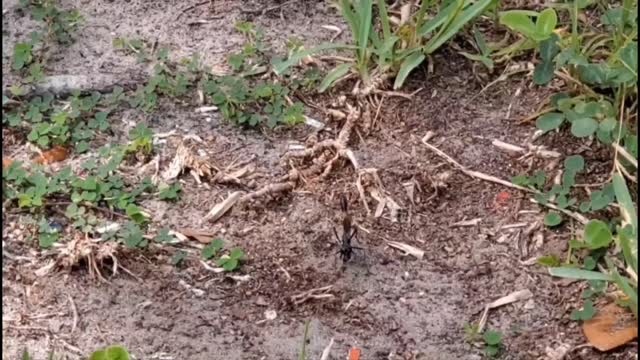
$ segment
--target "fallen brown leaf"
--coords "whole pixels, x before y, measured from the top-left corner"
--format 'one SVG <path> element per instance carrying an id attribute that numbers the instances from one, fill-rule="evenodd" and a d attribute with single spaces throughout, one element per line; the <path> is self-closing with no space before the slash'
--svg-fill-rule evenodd
<path id="1" fill-rule="evenodd" d="M 623 345 L 637 338 L 638 332 L 638 325 L 631 313 L 614 303 L 611 303 L 598 311 L 597 315 L 593 319 L 585 321 L 583 325 L 583 331 L 589 342 L 596 348 L 601 351 L 607 351 Z"/>
<path id="2" fill-rule="evenodd" d="M 211 242 L 214 238 L 214 234 L 203 230 L 199 230 L 190 228 L 181 228 L 183 229 L 178 229 L 178 232 L 188 237 L 190 237 L 200 242 L 200 243 L 207 244 Z"/>
<path id="3" fill-rule="evenodd" d="M 3 158 L 3 169 L 9 167 L 13 162 L 14 161 L 8 158 Z"/>
<path id="4" fill-rule="evenodd" d="M 36 157 L 33 161 L 38 164 L 49 164 L 62 161 L 66 159 L 68 154 L 67 149 L 61 146 L 57 146 L 44 152 L 40 155 Z"/>

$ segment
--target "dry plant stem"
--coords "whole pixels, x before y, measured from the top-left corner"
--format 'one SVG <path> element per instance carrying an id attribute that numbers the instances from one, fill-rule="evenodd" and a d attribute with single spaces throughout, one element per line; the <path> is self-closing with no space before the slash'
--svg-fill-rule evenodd
<path id="1" fill-rule="evenodd" d="M 73 334 L 77 327 L 78 321 L 78 317 L 79 319 L 77 308 L 71 296 L 67 294 L 68 300 L 69 300 L 73 315 L 73 320 L 72 327 L 69 333 L 69 334 Z"/>
<path id="2" fill-rule="evenodd" d="M 638 168 L 638 164 L 637 160 L 622 147 L 618 144 L 617 143 L 613 145 L 613 146 L 617 153 L 626 159 L 632 165 L 637 169 Z"/>
<path id="3" fill-rule="evenodd" d="M 459 163 L 436 147 L 430 144 L 423 140 L 423 144 L 456 167 L 466 175 L 502 185 L 513 188 L 523 191 L 532 193 L 536 193 L 534 190 L 513 184 L 505 180 L 479 172 L 468 169 Z"/>
<path id="4" fill-rule="evenodd" d="M 486 181 L 491 182 L 534 194 L 539 192 L 534 190 L 513 184 L 505 180 L 479 172 L 468 169 L 434 146 L 423 140 L 423 144 L 440 156 L 456 167 L 466 175 Z M 554 205 L 547 203 L 543 204 L 531 199 L 531 201 L 558 211 L 562 212 L 585 225 L 589 221 L 584 216 L 566 209 L 561 209 Z"/>
<path id="5" fill-rule="evenodd" d="M 555 71 L 555 75 L 556 75 L 564 80 L 568 82 L 570 82 L 581 88 L 591 96 L 591 97 L 598 98 L 598 94 L 593 91 L 590 87 L 584 84 L 578 80 L 574 78 L 564 70 L 562 71 Z"/>
<path id="6" fill-rule="evenodd" d="M 331 338 L 329 343 L 325 348 L 322 353 L 321 358 L 320 360 L 328 360 L 329 358 L 331 349 L 334 343 L 334 339 L 332 338 Z"/>
<path id="7" fill-rule="evenodd" d="M 545 114 L 553 111 L 556 108 L 551 107 L 547 107 L 539 111 L 524 118 L 519 121 L 519 124 L 523 124 L 532 121 Z"/>

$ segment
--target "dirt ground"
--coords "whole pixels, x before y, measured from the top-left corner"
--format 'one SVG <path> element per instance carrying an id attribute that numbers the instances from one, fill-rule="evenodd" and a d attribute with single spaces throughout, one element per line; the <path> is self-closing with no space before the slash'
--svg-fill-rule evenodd
<path id="1" fill-rule="evenodd" d="M 205 228 L 247 251 L 248 260 L 241 269 L 242 281 L 207 271 L 194 255 L 180 269 L 170 265 L 170 257 L 178 250 L 172 247 L 132 253 L 120 260 L 137 278 L 120 272 L 105 285 L 89 278 L 86 268 L 40 277 L 33 272 L 44 264 L 36 249 L 25 242 L 19 215 L 6 215 L 3 226 L 3 249 L 23 258 L 3 259 L 3 359 L 17 359 L 26 347 L 35 359 L 44 359 L 51 350 L 72 360 L 109 344 L 124 344 L 137 359 L 296 359 L 301 348 L 305 321 L 309 320 L 309 359 L 317 359 L 333 337 L 332 359 L 344 359 L 350 347 L 362 348 L 362 359 L 481 359 L 484 350 L 465 341 L 464 324 L 478 322 L 485 304 L 518 290 L 530 290 L 532 298 L 490 311 L 486 327 L 504 333 L 504 359 L 550 359 L 548 349 L 575 348 L 564 359 L 636 359 L 637 345 L 631 345 L 605 355 L 582 345 L 585 341 L 578 323 L 569 320 L 569 313 L 580 304 L 581 283 L 555 279 L 530 260 L 542 255 L 564 255 L 571 232 L 570 225 L 551 230 L 540 226 L 526 233 L 530 224 L 541 221 L 544 212 L 523 193 L 466 176 L 420 142 L 429 130 L 436 134 L 429 142 L 468 168 L 506 179 L 526 171 L 530 165 L 492 145 L 493 139 L 519 145 L 527 144 L 535 129 L 531 124 L 518 125 L 518 120 L 536 111 L 550 90 L 529 86 L 529 79 L 514 77 L 478 95 L 485 83 L 475 79 L 470 62 L 448 48 L 433 57 L 433 73 L 419 68 L 403 90 L 408 93 L 421 89 L 412 100 L 385 98 L 375 130 L 352 138 L 349 144 L 364 167 L 376 168 L 388 193 L 403 209 L 396 223 L 385 213 L 380 217 L 368 216 L 355 187 L 356 173 L 344 165 L 326 180 L 309 182 L 286 196 L 237 208 L 216 222 L 200 225 L 203 215 L 236 188 L 222 185 L 199 186 L 190 178 L 184 178 L 182 199 L 175 204 L 149 200 L 142 204 L 153 216 L 153 222 L 172 228 Z M 62 1 L 63 6 L 76 6 L 87 20 L 74 44 L 55 54 L 47 72 L 53 74 L 115 74 L 122 77 L 142 70 L 133 58 L 117 53 L 111 44 L 114 37 L 142 37 L 168 46 L 176 59 L 197 52 L 213 67 L 223 64 L 225 54 L 241 46 L 242 38 L 232 27 L 237 20 L 250 20 L 267 30 L 267 40 L 280 50 L 291 35 L 301 38 L 308 46 L 329 40 L 334 34 L 321 25 L 347 26 L 324 1 L 294 1 L 268 13 L 250 12 L 277 4 L 269 1 L 216 1 L 213 15 L 206 4 L 182 13 L 193 1 L 96 0 L 92 1 Z M 125 119 L 145 122 L 158 133 L 176 129 L 182 135 L 197 134 L 206 140 L 201 149 L 214 163 L 222 165 L 253 156 L 263 185 L 286 172 L 279 161 L 291 140 L 303 141 L 314 129 L 302 126 L 292 131 L 243 131 L 215 117 L 207 122 L 189 106 L 164 102 L 156 113 L 125 112 L 122 123 L 114 125 L 117 137 L 127 133 Z M 17 1 L 3 0 L 3 89 L 10 85 L 11 44 L 29 35 L 33 22 L 17 9 Z M 343 267 L 337 259 L 332 227 L 339 225 L 341 193 L 348 196 L 352 214 L 360 230 L 357 245 L 365 248 Z M 567 156 L 580 151 L 586 158 L 596 158 L 598 151 L 548 137 L 538 141 Z M 312 300 L 296 306 L 290 296 L 328 285 L 331 298 Z M 420 260 L 386 246 L 387 241 L 403 242 L 425 251 Z M 598 182 L 598 172 L 595 167 L 585 181 Z M 189 25 L 193 20 L 211 18 L 209 24 Z M 264 318 L 268 309 L 277 312 L 274 321 Z M 534 166 L 545 167 L 551 161 L 538 159 Z M 16 150 L 3 142 L 3 154 Z M 477 219 L 472 225 L 460 226 L 455 223 Z M 405 184 L 414 184 L 412 199 Z M 439 178 L 443 186 L 434 188 Z"/>

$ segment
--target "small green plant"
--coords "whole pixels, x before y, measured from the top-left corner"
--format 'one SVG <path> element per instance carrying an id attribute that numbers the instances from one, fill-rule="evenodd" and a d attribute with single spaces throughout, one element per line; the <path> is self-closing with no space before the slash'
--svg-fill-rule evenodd
<path id="1" fill-rule="evenodd" d="M 586 300 L 583 305 L 582 309 L 578 310 L 579 309 L 573 310 L 570 316 L 571 320 L 578 321 L 584 321 L 592 319 L 596 315 L 596 311 L 591 300 Z"/>
<path id="2" fill-rule="evenodd" d="M 637 318 L 638 305 L 637 300 L 637 281 L 634 276 L 637 272 L 637 222 L 636 211 L 624 178 L 616 172 L 613 177 L 613 184 L 616 200 L 622 212 L 623 222 L 616 227 L 615 234 L 611 231 L 608 225 L 599 220 L 591 220 L 585 227 L 582 242 L 574 241 L 570 242 L 571 248 L 592 250 L 606 249 L 614 242 L 623 250 L 619 256 L 607 255 L 602 257 L 609 273 L 603 273 L 591 270 L 581 269 L 569 266 L 549 268 L 549 272 L 555 276 L 588 280 L 613 282 L 624 292 L 626 298 L 620 299 L 620 303 L 631 310 Z M 617 266 L 613 259 L 621 257 L 625 267 L 624 271 L 631 275 L 627 277 L 620 274 Z M 587 267 L 595 268 L 595 264 L 591 264 Z"/>
<path id="3" fill-rule="evenodd" d="M 35 213 L 41 213 L 44 207 L 68 204 L 63 213 L 68 219 L 70 224 L 83 232 L 92 232 L 100 222 L 95 212 L 118 212 L 122 216 L 126 215 L 132 221 L 115 233 L 103 233 L 105 240 L 113 238 L 130 247 L 146 247 L 148 242 L 143 235 L 149 216 L 135 204 L 143 194 L 152 194 L 155 189 L 149 178 L 134 186 L 127 185 L 122 177 L 114 173 L 122 162 L 126 151 L 125 147 L 118 146 L 102 148 L 95 158 L 91 158 L 83 164 L 83 177 L 75 175 L 68 166 L 54 174 L 47 173 L 41 166 L 34 166 L 29 171 L 25 170 L 20 162 L 15 162 L 3 169 L 3 199 L 10 204 L 15 203 L 18 207 L 27 209 Z M 61 239 L 59 228 L 51 225 L 45 218 L 38 223 L 38 241 L 41 248 L 48 248 Z"/>
<path id="4" fill-rule="evenodd" d="M 428 10 L 434 3 L 430 1 L 422 1 L 419 9 L 396 28 L 392 29 L 391 23 L 387 12 L 387 4 L 382 0 L 377 0 L 377 6 L 381 31 L 376 31 L 376 24 L 373 17 L 373 0 L 352 1 L 340 0 L 339 7 L 350 28 L 355 45 L 346 45 L 324 44 L 313 49 L 299 51 L 291 54 L 288 60 L 274 64 L 276 73 L 282 74 L 291 66 L 296 64 L 303 58 L 316 52 L 334 49 L 342 49 L 354 52 L 354 62 L 341 64 L 328 73 L 318 89 L 322 92 L 351 73 L 357 75 L 362 83 L 357 92 L 365 96 L 380 87 L 387 79 L 395 77 L 394 89 L 400 88 L 411 71 L 421 64 L 428 55 L 433 53 L 454 36 L 467 24 L 486 10 L 493 1 L 489 0 L 474 1 L 462 0 L 443 2 L 437 14 L 428 19 Z"/>
<path id="5" fill-rule="evenodd" d="M 123 91 L 117 87 L 111 95 L 104 96 L 97 92 L 83 96 L 77 93 L 62 101 L 57 101 L 52 95 L 36 96 L 27 101 L 19 101 L 3 106 L 3 125 L 28 130 L 27 140 L 44 149 L 50 148 L 57 145 L 72 145 L 78 153 L 88 151 L 90 143 L 98 133 L 108 131 L 110 127 L 108 117 L 114 105 L 113 98 Z"/>
<path id="6" fill-rule="evenodd" d="M 105 350 L 100 350 L 95 352 L 90 356 L 89 360 L 130 360 L 130 355 L 126 348 L 119 346 L 111 346 L 104 349 Z"/>
<path id="7" fill-rule="evenodd" d="M 465 323 L 464 325 L 465 341 L 469 343 L 474 343 L 478 342 L 481 338 L 481 337 L 479 329 L 479 325 L 476 323 L 471 324 L 469 323 Z"/>
<path id="8" fill-rule="evenodd" d="M 180 267 L 183 263 L 186 257 L 187 257 L 187 253 L 185 251 L 181 250 L 178 250 L 174 255 L 171 260 L 171 264 L 176 267 Z"/>
<path id="9" fill-rule="evenodd" d="M 44 32 L 36 31 L 32 32 L 28 41 L 15 44 L 14 49 L 12 69 L 24 75 L 21 80 L 23 84 L 28 84 L 38 82 L 44 77 L 43 69 L 47 59 L 46 52 L 54 45 L 58 44 L 69 45 L 73 41 L 72 36 L 84 19 L 77 10 L 60 10 L 54 0 L 20 0 L 20 5 L 29 11 L 33 19 L 42 23 L 45 27 Z M 15 85 L 10 88 L 13 96 L 23 96 L 27 89 L 22 85 Z"/>
<path id="10" fill-rule="evenodd" d="M 161 229 L 158 233 L 154 238 L 154 241 L 161 244 L 173 243 L 176 239 L 171 235 L 169 230 L 165 228 L 166 229 Z"/>
<path id="11" fill-rule="evenodd" d="M 141 153 L 145 155 L 151 154 L 153 150 L 153 133 L 146 125 L 142 123 L 138 123 L 134 128 L 129 131 L 130 142 L 126 150 L 131 153 Z"/>
<path id="12" fill-rule="evenodd" d="M 500 352 L 502 348 L 502 333 L 496 331 L 490 330 L 486 330 L 482 336 L 483 340 L 485 344 L 485 354 L 489 357 L 496 357 Z"/>
<path id="13" fill-rule="evenodd" d="M 218 253 L 218 252 L 224 248 L 224 241 L 220 239 L 215 239 L 215 240 L 203 248 L 202 252 L 202 256 L 205 260 L 209 260 L 215 257 Z"/>
<path id="14" fill-rule="evenodd" d="M 241 261 L 245 255 L 243 250 L 239 248 L 235 248 L 227 255 L 225 255 L 218 259 L 217 264 L 218 266 L 222 266 L 224 270 L 230 272 L 236 270 L 240 265 Z"/>

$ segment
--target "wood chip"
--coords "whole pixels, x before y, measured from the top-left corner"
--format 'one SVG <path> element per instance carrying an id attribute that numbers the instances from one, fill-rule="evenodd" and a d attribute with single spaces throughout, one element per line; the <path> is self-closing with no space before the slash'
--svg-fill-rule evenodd
<path id="1" fill-rule="evenodd" d="M 203 244 L 207 244 L 213 241 L 215 235 L 212 233 L 207 231 L 194 229 L 190 228 L 179 228 L 178 232 L 187 237 L 193 238 Z"/>
<path id="2" fill-rule="evenodd" d="M 418 259 L 422 259 L 424 256 L 424 251 L 410 245 L 404 243 L 393 241 L 388 241 L 387 244 L 391 247 L 398 249 L 404 252 L 405 254 L 403 255 L 411 255 L 417 258 Z"/>
<path id="3" fill-rule="evenodd" d="M 222 202 L 215 205 L 204 218 L 203 222 L 209 221 L 214 222 L 224 215 L 230 208 L 234 206 L 237 201 L 241 198 L 242 192 L 236 191 L 231 194 Z"/>
<path id="4" fill-rule="evenodd" d="M 469 220 L 465 220 L 449 225 L 452 227 L 466 227 L 477 226 L 482 220 L 481 218 L 477 218 L 475 219 Z"/>

